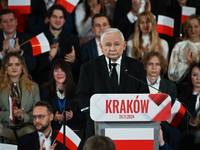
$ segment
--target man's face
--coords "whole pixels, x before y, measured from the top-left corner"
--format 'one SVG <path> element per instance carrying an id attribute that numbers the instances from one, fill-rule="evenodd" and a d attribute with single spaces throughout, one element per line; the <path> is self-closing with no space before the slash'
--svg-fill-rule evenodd
<path id="1" fill-rule="evenodd" d="M 51 127 L 51 122 L 53 119 L 53 114 L 49 112 L 45 106 L 36 106 L 33 111 L 33 123 L 37 130 L 37 131 L 44 132 L 46 129 Z"/>
<path id="2" fill-rule="evenodd" d="M 63 25 L 65 22 L 64 16 L 62 11 L 60 10 L 55 9 L 52 14 L 52 15 L 49 19 L 49 21 L 50 29 L 55 30 L 61 30 Z"/>
<path id="3" fill-rule="evenodd" d="M 13 13 L 7 13 L 9 14 L 5 14 L 1 16 L 1 20 L 0 25 L 5 35 L 10 35 L 15 34 L 17 27 L 17 19 L 15 18 Z"/>
<path id="4" fill-rule="evenodd" d="M 106 57 L 111 59 L 114 62 L 116 62 L 121 55 L 123 54 L 123 50 L 125 50 L 126 44 L 126 42 L 122 40 L 121 36 L 117 33 L 109 33 L 105 34 L 103 38 L 102 43 L 100 43 L 100 46 L 103 53 Z"/>
<path id="5" fill-rule="evenodd" d="M 153 77 L 158 78 L 160 75 L 161 70 L 160 61 L 157 56 L 153 56 L 148 62 L 145 69 L 146 69 L 147 77 L 148 78 L 149 77 Z"/>
<path id="6" fill-rule="evenodd" d="M 110 26 L 107 18 L 105 17 L 98 17 L 93 20 L 93 24 L 92 31 L 94 32 L 95 36 L 95 37 L 100 38 L 102 32 L 103 33 L 106 29 L 110 28 Z"/>

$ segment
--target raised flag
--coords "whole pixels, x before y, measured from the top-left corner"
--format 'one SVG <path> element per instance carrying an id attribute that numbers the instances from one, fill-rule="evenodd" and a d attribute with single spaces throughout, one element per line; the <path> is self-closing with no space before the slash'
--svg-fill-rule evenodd
<path id="1" fill-rule="evenodd" d="M 186 111 L 186 108 L 177 100 L 176 100 L 172 107 L 171 114 L 171 116 L 169 120 L 166 121 L 171 125 L 176 128 L 179 124 L 183 117 Z"/>
<path id="2" fill-rule="evenodd" d="M 15 121 L 14 110 L 14 102 L 10 95 L 9 96 L 9 101 L 10 109 L 10 113 L 9 117 L 12 121 L 15 125 Z"/>
<path id="3" fill-rule="evenodd" d="M 8 9 L 15 10 L 22 14 L 30 14 L 31 12 L 31 0 L 8 0 Z"/>
<path id="4" fill-rule="evenodd" d="M 66 130 L 65 137 L 65 146 L 71 150 L 77 150 L 77 149 L 79 145 L 81 140 L 76 134 L 75 132 L 74 134 L 74 130 L 73 132 L 66 124 L 65 126 L 65 132 Z M 62 143 L 63 145 L 63 126 L 62 126 L 56 138 L 56 140 Z"/>
<path id="5" fill-rule="evenodd" d="M 161 15 L 158 16 L 157 31 L 158 33 L 165 34 L 171 36 L 173 36 L 174 32 L 174 19 L 172 19 L 172 18 Z"/>
<path id="6" fill-rule="evenodd" d="M 183 6 L 182 9 L 181 21 L 182 25 L 188 17 L 193 14 L 196 14 L 196 8 L 192 7 Z"/>
<path id="7" fill-rule="evenodd" d="M 50 51 L 50 46 L 49 42 L 43 32 L 41 33 L 40 34 L 36 36 L 31 39 L 30 38 L 30 42 L 32 46 L 33 56 L 34 56 Z"/>
<path id="8" fill-rule="evenodd" d="M 64 6 L 66 10 L 70 13 L 72 13 L 77 4 L 78 4 L 79 0 L 57 0 L 56 4 L 59 4 L 63 6 L 63 8 Z"/>
<path id="9" fill-rule="evenodd" d="M 137 150 L 154 150 L 154 129 L 152 128 L 106 128 L 105 131 L 105 136 L 106 136 L 112 139 L 115 144 L 116 148 L 116 150 L 128 150 L 132 148 L 133 148 Z"/>

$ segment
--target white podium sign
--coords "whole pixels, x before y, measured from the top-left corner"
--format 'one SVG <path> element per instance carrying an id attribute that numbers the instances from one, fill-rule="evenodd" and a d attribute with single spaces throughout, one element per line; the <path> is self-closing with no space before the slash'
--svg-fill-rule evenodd
<path id="1" fill-rule="evenodd" d="M 171 99 L 169 95 L 165 94 L 95 94 L 91 97 L 90 102 L 90 114 L 91 118 L 95 121 L 148 121 L 165 121 L 169 119 L 171 115 Z"/>

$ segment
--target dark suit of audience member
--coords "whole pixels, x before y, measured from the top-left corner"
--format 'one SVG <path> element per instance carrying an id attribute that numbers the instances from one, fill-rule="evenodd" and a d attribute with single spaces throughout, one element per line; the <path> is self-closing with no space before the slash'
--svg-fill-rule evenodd
<path id="1" fill-rule="evenodd" d="M 48 28 L 48 24 L 45 23 L 46 13 L 47 15 L 47 9 L 44 0 L 31 0 L 31 14 L 28 15 L 28 33 L 29 33 L 34 36 L 38 35 L 39 33 L 43 32 Z M 64 25 L 63 26 L 63 30 L 67 31 L 68 32 L 72 32 L 73 28 L 72 17 L 71 13 L 68 13 L 67 19 Z"/>
<path id="2" fill-rule="evenodd" d="M 18 150 L 39 150 L 40 148 L 39 138 L 38 131 L 35 131 L 29 134 L 27 134 L 19 138 L 18 143 Z M 63 144 L 61 144 L 61 143 L 57 141 L 56 143 L 58 144 L 56 145 L 55 150 L 59 150 L 63 149 Z M 52 130 L 51 143 L 52 144 L 57 135 L 57 132 L 53 131 Z M 65 149 L 68 150 L 68 148 Z"/>
<path id="3" fill-rule="evenodd" d="M 95 38 L 92 39 L 85 43 L 81 45 L 80 58 L 82 63 L 84 63 L 88 61 L 97 57 L 98 57 L 98 52 Z"/>
<path id="4" fill-rule="evenodd" d="M 21 50 L 22 48 L 23 52 L 22 56 L 24 57 L 29 73 L 29 74 L 33 74 L 31 73 L 35 70 L 36 66 L 36 59 L 33 55 L 32 51 L 32 47 L 29 41 L 28 43 L 27 43 L 22 46 L 21 45 Z M 20 32 L 16 32 L 16 38 L 20 39 L 19 40 L 19 45 L 20 45 L 27 41 L 31 39 L 33 37 L 29 34 Z M 0 31 L 0 50 L 1 52 L 3 48 L 3 44 L 4 38 L 3 31 Z"/>

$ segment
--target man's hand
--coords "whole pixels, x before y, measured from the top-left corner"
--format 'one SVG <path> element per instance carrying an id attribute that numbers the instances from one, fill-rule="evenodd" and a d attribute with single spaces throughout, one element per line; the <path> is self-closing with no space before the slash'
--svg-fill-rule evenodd
<path id="1" fill-rule="evenodd" d="M 75 51 L 74 46 L 72 46 L 72 51 L 70 52 L 72 53 L 66 54 L 64 58 L 65 58 L 64 61 L 72 63 L 74 63 L 75 59 Z"/>
<path id="2" fill-rule="evenodd" d="M 24 119 L 23 114 L 23 108 L 18 109 L 20 108 L 14 106 L 14 115 L 17 119 L 22 121 Z"/>
<path id="3" fill-rule="evenodd" d="M 67 121 L 73 118 L 73 113 L 71 109 L 70 111 L 66 111 L 66 121 Z"/>
<path id="4" fill-rule="evenodd" d="M 9 38 L 8 37 L 4 39 L 3 44 L 3 50 L 1 52 L 2 56 L 5 56 L 10 47 L 9 42 Z"/>
<path id="5" fill-rule="evenodd" d="M 57 53 L 57 51 L 58 43 L 56 44 L 52 44 L 50 47 L 49 55 L 49 59 L 52 60 L 55 56 Z"/>
<path id="6" fill-rule="evenodd" d="M 62 122 L 63 120 L 63 113 L 61 114 L 60 115 L 58 111 L 57 110 L 54 117 L 54 121 L 56 122 L 60 121 L 58 122 Z"/>
<path id="7" fill-rule="evenodd" d="M 163 146 L 165 143 L 163 137 L 163 133 L 161 128 L 160 126 L 159 133 L 159 146 Z"/>
<path id="8" fill-rule="evenodd" d="M 136 16 L 138 12 L 141 7 L 142 3 L 141 0 L 136 0 L 138 1 L 132 0 L 132 10 L 131 11 L 134 16 Z"/>
<path id="9" fill-rule="evenodd" d="M 13 48 L 12 46 L 10 50 L 12 52 L 19 52 L 20 50 L 20 46 L 18 42 L 19 40 L 20 39 L 16 38 L 15 47 Z"/>

